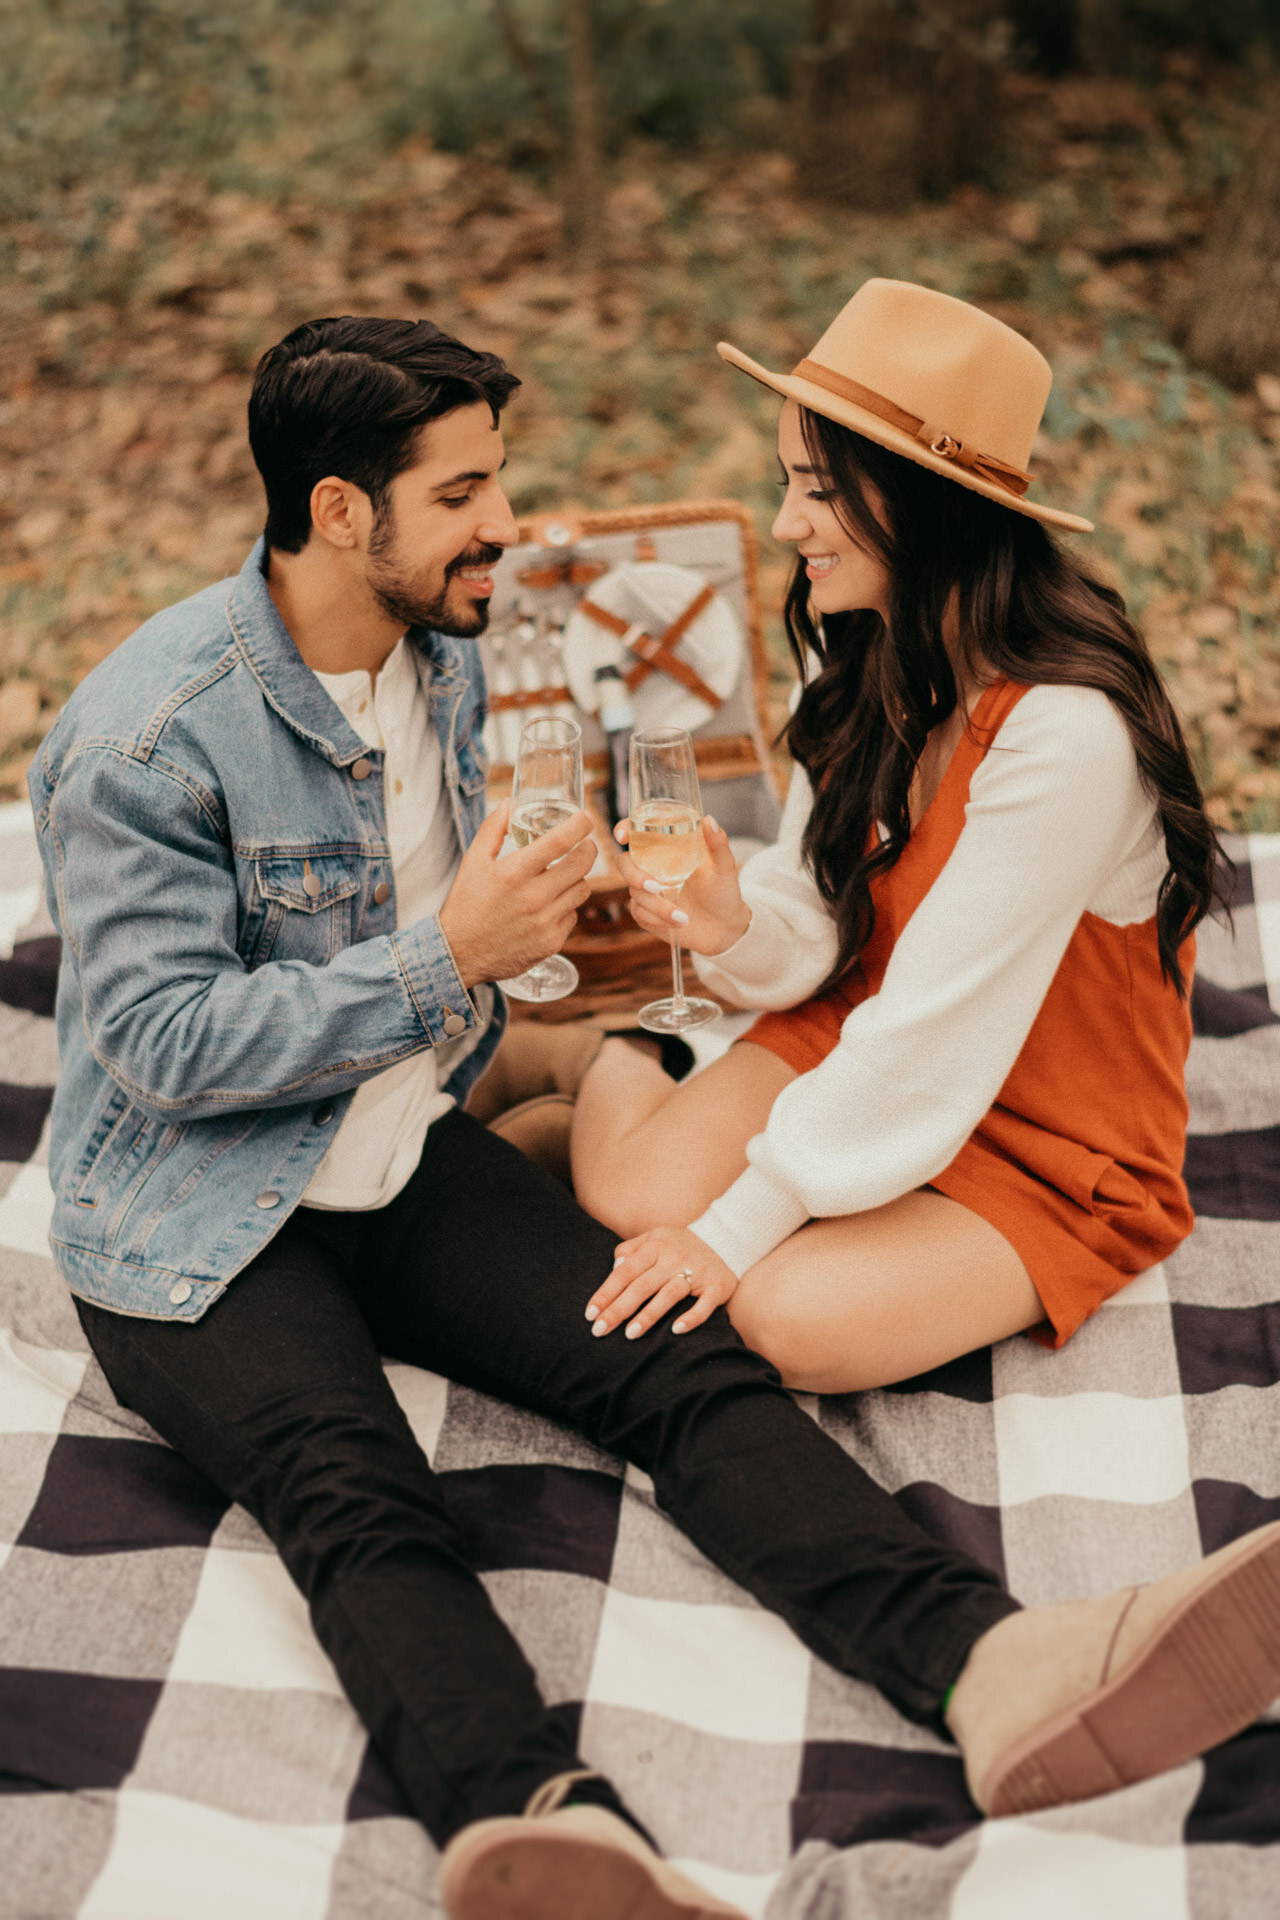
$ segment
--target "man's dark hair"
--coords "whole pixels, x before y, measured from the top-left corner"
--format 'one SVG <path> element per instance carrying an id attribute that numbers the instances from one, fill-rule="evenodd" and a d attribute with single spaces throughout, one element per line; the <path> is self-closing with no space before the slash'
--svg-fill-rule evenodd
<path id="1" fill-rule="evenodd" d="M 329 474 L 350 481 L 367 493 L 380 517 L 392 480 L 414 461 L 418 434 L 426 424 L 465 405 L 488 404 L 496 427 L 499 414 L 520 381 L 496 355 L 472 350 L 430 322 L 347 316 L 314 320 L 298 327 L 264 355 L 257 368 L 249 404 L 249 440 L 267 495 L 266 545 L 291 553 L 303 549 L 311 532 L 310 495 L 317 482 Z"/>

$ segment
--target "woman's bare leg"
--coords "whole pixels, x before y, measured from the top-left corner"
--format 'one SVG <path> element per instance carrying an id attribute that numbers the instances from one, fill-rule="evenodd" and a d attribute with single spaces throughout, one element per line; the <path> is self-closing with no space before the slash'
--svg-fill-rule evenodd
<path id="1" fill-rule="evenodd" d="M 729 1304 L 730 1317 L 746 1343 L 770 1359 L 791 1388 L 828 1394 L 888 1385 L 1042 1322 L 1045 1313 L 1020 1257 L 995 1228 L 962 1205 L 925 1188 L 864 1214 L 810 1222 L 749 1270 Z"/>
<path id="2" fill-rule="evenodd" d="M 579 1088 L 570 1139 L 574 1190 L 581 1206 L 627 1238 L 655 1226 L 684 1226 L 694 1219 L 745 1169 L 747 1142 L 764 1127 L 775 1097 L 795 1076 L 794 1070 L 769 1050 L 744 1041 L 688 1080 L 674 1083 L 648 1051 L 619 1039 L 606 1041 Z"/>
<path id="3" fill-rule="evenodd" d="M 746 1273 L 729 1307 L 731 1318 L 747 1344 L 766 1355 L 796 1390 L 843 1392 L 890 1384 L 1039 1323 L 1044 1312 L 1019 1255 L 992 1225 L 957 1203 L 926 1188 L 864 1214 L 810 1222 Z M 744 1041 L 687 1082 L 674 1083 L 651 1054 L 622 1040 L 607 1041 L 579 1088 L 571 1145 L 575 1192 L 581 1204 L 625 1238 L 659 1225 L 687 1225 L 744 1170 L 748 1141 L 764 1128 L 773 1102 L 796 1073 L 769 1050 Z"/>

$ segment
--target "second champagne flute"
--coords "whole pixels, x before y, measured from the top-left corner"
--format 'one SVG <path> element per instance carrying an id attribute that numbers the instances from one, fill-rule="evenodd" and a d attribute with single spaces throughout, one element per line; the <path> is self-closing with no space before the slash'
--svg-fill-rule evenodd
<path id="1" fill-rule="evenodd" d="M 664 897 L 674 898 L 700 862 L 705 848 L 701 831 L 702 807 L 694 748 L 690 734 L 683 728 L 663 727 L 634 732 L 630 750 L 630 830 L 628 850 L 633 861 L 658 884 Z M 714 1001 L 684 995 L 678 932 L 673 928 L 671 944 L 673 983 L 672 996 L 646 1004 L 638 1013 L 638 1023 L 648 1031 L 679 1034 L 719 1018 L 721 1009 Z"/>
<path id="2" fill-rule="evenodd" d="M 575 720 L 556 717 L 535 719 L 524 726 L 514 767 L 509 833 L 518 848 L 525 847 L 582 809 L 584 794 L 581 731 Z M 499 983 L 503 991 L 514 999 L 533 1002 L 553 1001 L 572 993 L 580 981 L 577 969 L 565 955 L 555 954 L 535 964 L 516 977 Z"/>

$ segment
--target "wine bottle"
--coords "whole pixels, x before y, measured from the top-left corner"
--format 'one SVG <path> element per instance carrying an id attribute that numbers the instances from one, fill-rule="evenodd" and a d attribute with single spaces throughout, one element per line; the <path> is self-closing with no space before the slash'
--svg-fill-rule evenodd
<path id="1" fill-rule="evenodd" d="M 617 665 L 608 664 L 596 669 L 594 676 L 599 701 L 597 719 L 606 737 L 609 758 L 607 805 L 610 827 L 614 826 L 629 814 L 629 752 L 634 716 L 628 689 Z"/>

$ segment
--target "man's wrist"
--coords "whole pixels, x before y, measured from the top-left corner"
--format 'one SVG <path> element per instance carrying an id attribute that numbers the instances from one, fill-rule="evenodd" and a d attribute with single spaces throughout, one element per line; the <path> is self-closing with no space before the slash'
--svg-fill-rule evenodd
<path id="1" fill-rule="evenodd" d="M 488 977 L 479 963 L 478 958 L 469 948 L 464 930 L 451 926 L 446 904 L 436 918 L 441 938 L 461 983 L 469 991 Z"/>

